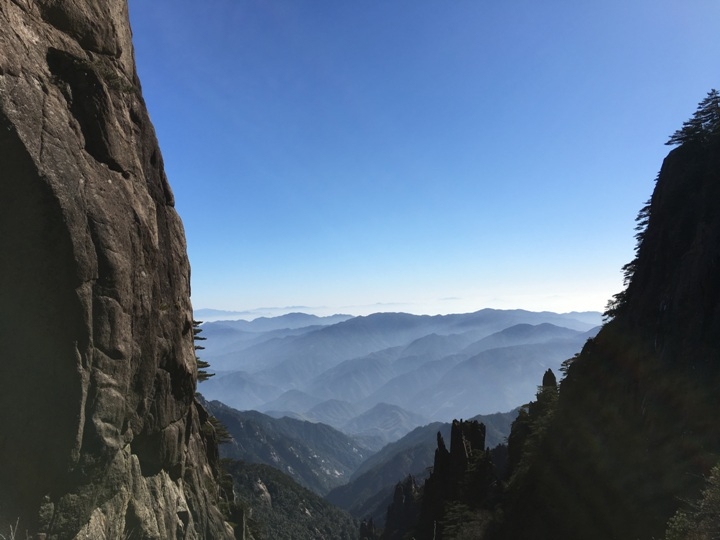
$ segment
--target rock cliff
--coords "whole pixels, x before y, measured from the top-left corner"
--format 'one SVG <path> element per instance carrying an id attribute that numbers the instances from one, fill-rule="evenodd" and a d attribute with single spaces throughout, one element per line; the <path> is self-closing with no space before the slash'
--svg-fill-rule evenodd
<path id="1" fill-rule="evenodd" d="M 217 448 L 206 411 L 194 400 L 196 368 L 193 346 L 188 263 L 182 224 L 177 214 L 152 125 L 148 117 L 135 69 L 126 0 L 0 0 L 0 281 L 0 381 L 0 533 L 20 519 L 20 529 L 45 538 L 233 538 L 218 509 Z"/>

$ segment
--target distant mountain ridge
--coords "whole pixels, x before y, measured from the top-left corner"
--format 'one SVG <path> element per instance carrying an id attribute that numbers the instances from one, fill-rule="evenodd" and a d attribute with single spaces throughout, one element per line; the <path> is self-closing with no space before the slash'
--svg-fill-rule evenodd
<path id="1" fill-rule="evenodd" d="M 217 375 L 202 385 L 203 394 L 240 410 L 258 409 L 276 417 L 286 416 L 328 424 L 347 433 L 363 432 L 365 443 L 376 448 L 420 425 L 436 420 L 442 421 L 512 409 L 532 399 L 538 380 L 546 369 L 558 370 L 562 362 L 577 353 L 588 338 L 594 335 L 601 320 L 601 313 L 558 313 L 484 309 L 474 313 L 430 316 L 401 313 L 380 313 L 359 317 L 340 316 L 324 317 L 295 313 L 252 321 L 224 321 L 202 324 L 205 349 L 200 356 L 209 362 Z M 374 414 L 378 425 L 357 431 L 358 417 L 382 403 L 396 408 L 396 426 L 380 428 L 381 416 Z"/>
<path id="2" fill-rule="evenodd" d="M 275 330 L 304 328 L 312 326 L 326 326 L 338 323 L 353 318 L 351 315 L 339 314 L 322 317 L 304 313 L 295 312 L 275 317 L 259 317 L 252 320 L 225 320 L 216 322 L 222 322 L 226 325 L 233 328 L 250 332 L 265 332 Z"/>

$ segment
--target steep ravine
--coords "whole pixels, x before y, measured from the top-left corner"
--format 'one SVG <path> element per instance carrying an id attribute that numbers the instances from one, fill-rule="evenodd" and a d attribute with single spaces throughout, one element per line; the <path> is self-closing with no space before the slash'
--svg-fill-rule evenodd
<path id="1" fill-rule="evenodd" d="M 19 519 L 20 529 L 52 539 L 89 538 L 233 538 L 218 509 L 217 446 L 205 410 L 195 402 L 196 368 L 192 337 L 188 263 L 182 224 L 175 210 L 154 131 L 147 114 L 136 74 L 126 0 L 0 0 L 0 344 L 0 382 L 0 534 Z"/>

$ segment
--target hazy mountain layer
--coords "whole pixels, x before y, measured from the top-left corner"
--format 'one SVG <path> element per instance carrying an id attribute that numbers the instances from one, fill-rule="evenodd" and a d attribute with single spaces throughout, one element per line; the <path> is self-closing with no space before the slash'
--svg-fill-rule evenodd
<path id="1" fill-rule="evenodd" d="M 317 317 L 294 316 L 249 323 L 244 321 L 203 324 L 206 348 L 202 355 L 219 373 L 203 385 L 203 394 L 239 409 L 257 409 L 278 417 L 283 415 L 326 423 L 346 432 L 362 434 L 366 445 L 377 448 L 418 426 L 433 420 L 448 421 L 455 417 L 466 417 L 512 409 L 532 399 L 538 380 L 547 368 L 558 371 L 562 362 L 578 352 L 587 338 L 595 334 L 600 314 L 559 314 L 543 312 L 484 310 L 477 313 L 429 317 L 392 313 L 353 318 L 319 327 Z M 382 403 L 396 407 L 395 424 L 388 423 L 388 418 L 370 410 Z M 305 321 L 309 326 L 297 327 Z"/>

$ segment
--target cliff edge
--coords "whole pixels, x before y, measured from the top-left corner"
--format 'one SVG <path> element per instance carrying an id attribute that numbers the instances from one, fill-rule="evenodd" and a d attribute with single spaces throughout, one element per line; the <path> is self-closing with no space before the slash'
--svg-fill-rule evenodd
<path id="1" fill-rule="evenodd" d="M 19 521 L 21 529 L 48 539 L 83 538 L 233 538 L 218 509 L 217 447 L 207 414 L 194 398 L 197 370 L 193 346 L 188 264 L 184 235 L 136 75 L 126 0 L 0 0 L 0 295 L 0 381 L 0 531 Z"/>

